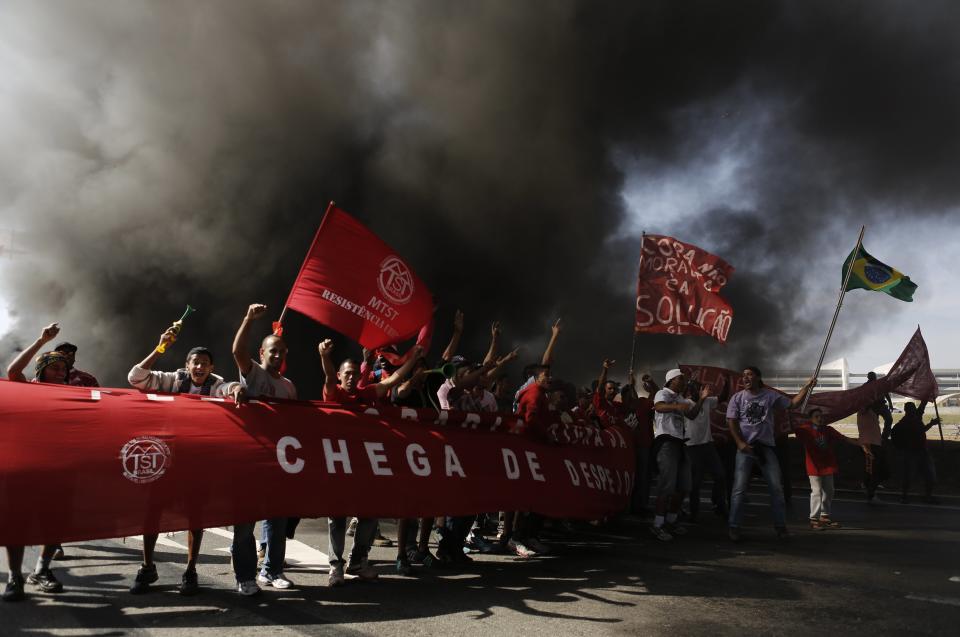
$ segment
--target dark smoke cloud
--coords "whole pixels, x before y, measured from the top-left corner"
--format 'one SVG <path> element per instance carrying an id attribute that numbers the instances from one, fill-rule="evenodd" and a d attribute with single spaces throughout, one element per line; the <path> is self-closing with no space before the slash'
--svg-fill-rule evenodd
<path id="1" fill-rule="evenodd" d="M 954 205 L 960 185 L 951 166 L 959 145 L 958 10 L 952 3 L 588 2 L 229 2 L 171 3 L 15 2 L 0 7 L 0 122 L 6 143 L 0 154 L 0 228 L 14 228 L 21 254 L 1 259 L 0 289 L 17 322 L 0 347 L 6 361 L 49 321 L 60 320 L 64 337 L 80 344 L 79 364 L 115 386 L 188 302 L 199 307 L 172 359 L 199 341 L 214 347 L 222 371 L 229 370 L 229 342 L 248 302 L 262 301 L 279 310 L 328 199 L 336 199 L 409 259 L 439 299 L 436 352 L 440 352 L 454 307 L 468 313 L 467 355 L 482 355 L 489 320 L 503 320 L 509 342 L 526 344 L 525 358 L 537 359 L 556 315 L 567 322 L 556 371 L 580 382 L 593 375 L 602 357 L 628 358 L 639 229 L 675 235 L 718 252 L 738 268 L 728 293 L 737 314 L 727 347 L 702 339 L 642 336 L 640 366 L 658 368 L 676 361 L 810 366 L 836 294 L 839 264 L 862 224 L 888 223 L 902 209 L 933 217 Z M 631 210 L 624 196 L 632 184 L 693 182 L 705 161 L 730 162 L 737 198 L 705 198 L 683 215 Z M 293 352 L 289 371 L 305 396 L 317 396 L 319 372 L 314 347 L 327 331 L 294 314 L 287 323 Z M 836 341 L 849 344 L 875 303 L 852 310 Z M 341 340 L 338 354 L 357 353 Z"/>

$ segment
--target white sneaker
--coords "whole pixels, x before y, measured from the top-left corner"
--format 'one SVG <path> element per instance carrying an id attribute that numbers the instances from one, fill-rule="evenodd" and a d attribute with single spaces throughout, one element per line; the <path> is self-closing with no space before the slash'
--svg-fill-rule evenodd
<path id="1" fill-rule="evenodd" d="M 511 539 L 508 543 L 508 548 L 518 556 L 524 558 L 532 557 L 536 554 L 521 542 Z"/>
<path id="2" fill-rule="evenodd" d="M 673 536 L 664 528 L 653 525 L 649 527 L 652 535 L 657 539 L 661 541 L 668 542 L 673 540 Z"/>
<path id="3" fill-rule="evenodd" d="M 336 587 L 343 586 L 345 582 L 343 567 L 341 564 L 337 566 L 331 566 L 329 570 L 328 581 L 328 587 Z"/>
<path id="4" fill-rule="evenodd" d="M 272 575 L 268 573 L 260 573 L 257 578 L 257 581 L 265 585 L 268 585 L 278 589 L 286 589 L 292 587 L 292 582 L 281 573 L 276 575 Z"/>
<path id="5" fill-rule="evenodd" d="M 361 564 L 357 565 L 348 564 L 346 568 L 346 573 L 357 577 L 362 580 L 370 581 L 378 579 L 378 574 L 374 567 L 369 564 L 367 560 L 364 560 Z"/>
<path id="6" fill-rule="evenodd" d="M 525 541 L 527 548 L 532 550 L 538 554 L 549 554 L 551 549 L 536 538 L 529 538 Z"/>
<path id="7" fill-rule="evenodd" d="M 260 588 L 254 580 L 249 580 L 238 583 L 238 592 L 244 596 L 254 596 L 261 592 Z"/>

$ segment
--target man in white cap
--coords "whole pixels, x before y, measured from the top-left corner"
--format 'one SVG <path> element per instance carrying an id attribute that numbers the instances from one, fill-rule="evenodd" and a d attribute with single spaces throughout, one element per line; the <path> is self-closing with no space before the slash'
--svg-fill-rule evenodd
<path id="1" fill-rule="evenodd" d="M 655 439 L 653 452 L 659 472 L 654 522 L 650 529 L 652 534 L 661 541 L 671 541 L 674 535 L 683 535 L 686 531 L 677 524 L 677 516 L 686 493 L 691 489 L 691 468 L 685 445 L 685 418 L 694 419 L 699 414 L 704 400 L 709 394 L 709 388 L 705 387 L 701 390 L 699 398 L 696 402 L 682 397 L 687 381 L 680 369 L 672 369 L 666 373 L 665 387 L 657 392 L 654 399 L 654 429 Z"/>

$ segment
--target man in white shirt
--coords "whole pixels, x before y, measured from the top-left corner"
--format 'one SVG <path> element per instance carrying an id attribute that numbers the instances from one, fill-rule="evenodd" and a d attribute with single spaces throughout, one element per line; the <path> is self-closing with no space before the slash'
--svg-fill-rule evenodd
<path id="1" fill-rule="evenodd" d="M 691 464 L 692 478 L 689 498 L 690 506 L 690 522 L 696 522 L 698 518 L 700 499 L 700 489 L 705 473 L 709 472 L 713 477 L 712 500 L 715 512 L 725 519 L 728 513 L 728 506 L 726 500 L 726 478 L 722 463 L 714 443 L 711 427 L 711 417 L 718 404 L 718 397 L 708 395 L 703 401 L 701 410 L 694 419 L 685 419 L 686 441 L 686 450 Z M 692 400 L 699 396 L 702 387 L 695 381 L 689 381 L 686 392 L 686 399 Z"/>
<path id="2" fill-rule="evenodd" d="M 294 384 L 280 373 L 287 355 L 287 347 L 282 337 L 270 334 L 262 340 L 259 352 L 259 361 L 253 360 L 247 348 L 248 334 L 251 323 L 264 315 L 268 307 L 262 304 L 251 304 L 235 336 L 232 351 L 248 398 L 266 397 L 282 399 L 297 399 L 297 393 Z M 283 575 L 286 538 L 287 517 L 280 517 L 263 521 L 263 533 L 266 549 L 264 562 L 261 570 L 254 580 L 257 563 L 257 550 L 254 534 L 255 522 L 235 524 L 232 551 L 234 568 L 239 592 L 246 596 L 255 595 L 260 591 L 256 581 L 280 589 L 289 588 L 293 583 Z"/>
<path id="3" fill-rule="evenodd" d="M 683 393 L 687 382 L 680 369 L 673 369 L 666 373 L 664 388 L 658 391 L 654 399 L 654 411 L 655 456 L 659 472 L 654 522 L 650 529 L 652 533 L 659 541 L 671 541 L 674 535 L 683 535 L 686 531 L 677 522 L 677 516 L 685 494 L 689 492 L 691 484 L 690 464 L 685 447 L 685 418 L 694 419 L 700 412 L 703 401 L 710 391 L 703 389 L 697 402 L 684 398 Z"/>

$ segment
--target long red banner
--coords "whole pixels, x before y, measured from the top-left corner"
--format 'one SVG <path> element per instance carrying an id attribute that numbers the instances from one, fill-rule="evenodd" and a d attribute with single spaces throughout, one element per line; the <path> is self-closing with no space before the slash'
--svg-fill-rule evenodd
<path id="1" fill-rule="evenodd" d="M 329 404 L 292 401 L 255 402 L 237 409 L 230 401 L 185 395 L 152 395 L 124 389 L 98 389 L 0 381 L 0 521 L 0 545 L 25 545 L 93 539 L 225 525 L 282 516 L 314 517 L 347 515 L 389 517 L 460 515 L 499 510 L 532 511 L 553 517 L 596 518 L 625 509 L 634 478 L 632 438 L 619 428 L 602 429 L 562 423 L 551 429 L 551 441 L 534 440 L 513 416 L 386 407 L 353 412 Z"/>

